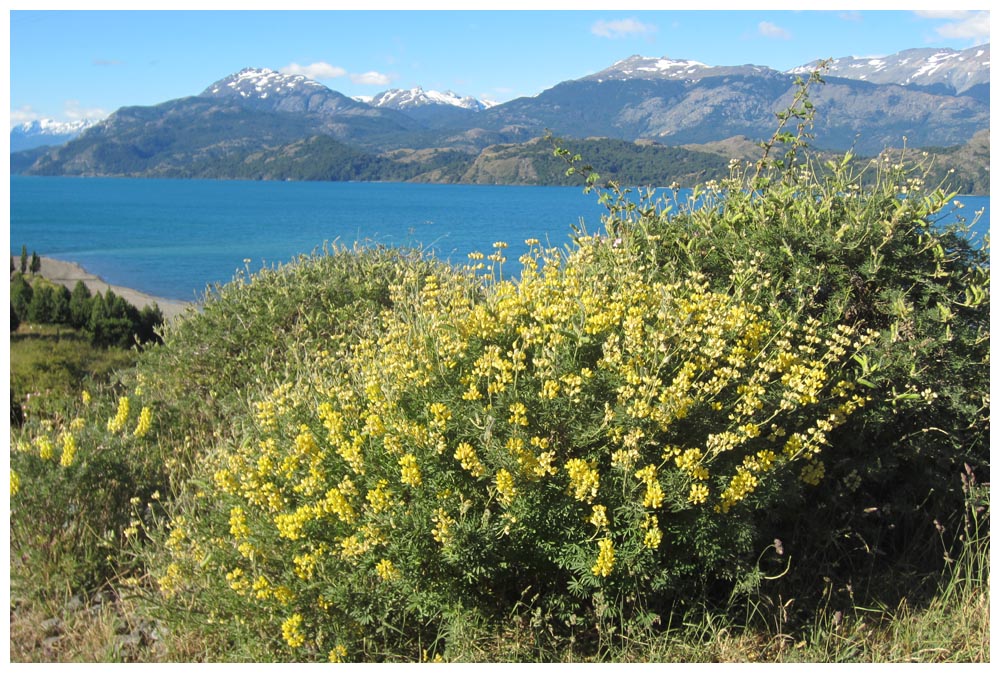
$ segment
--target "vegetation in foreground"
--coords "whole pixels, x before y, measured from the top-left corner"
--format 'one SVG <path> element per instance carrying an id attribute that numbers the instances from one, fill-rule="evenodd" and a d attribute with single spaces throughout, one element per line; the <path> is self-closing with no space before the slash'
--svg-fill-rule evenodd
<path id="1" fill-rule="evenodd" d="M 214 288 L 201 310 L 165 327 L 162 345 L 148 349 L 116 381 L 29 417 L 11 437 L 12 656 L 19 659 L 266 661 L 357 660 L 988 661 L 989 505 L 989 251 L 934 221 L 955 195 L 926 185 L 907 157 L 858 165 L 851 157 L 817 167 L 803 148 L 811 116 L 805 84 L 758 164 L 733 163 L 728 180 L 702 185 L 687 203 L 660 202 L 607 185 L 597 190 L 609 210 L 600 233 L 580 232 L 565 251 L 532 243 L 518 280 L 506 279 L 503 242 L 457 269 L 412 251 L 378 248 L 333 251 Z M 557 149 L 593 188 L 602 183 L 594 173 Z"/>

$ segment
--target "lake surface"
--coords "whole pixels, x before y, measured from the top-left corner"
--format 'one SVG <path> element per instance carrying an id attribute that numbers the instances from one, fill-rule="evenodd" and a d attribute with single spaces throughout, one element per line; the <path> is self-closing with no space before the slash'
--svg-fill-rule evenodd
<path id="1" fill-rule="evenodd" d="M 582 188 L 388 183 L 274 182 L 11 176 L 10 251 L 18 255 L 23 244 L 40 255 L 75 262 L 112 284 L 129 287 L 159 297 L 188 301 L 199 300 L 209 285 L 228 282 L 249 258 L 251 270 L 282 263 L 320 249 L 327 242 L 422 246 L 433 250 L 437 257 L 464 264 L 470 251 L 492 252 L 494 241 L 507 241 L 508 266 L 516 273 L 516 259 L 527 250 L 523 240 L 533 237 L 560 247 L 570 242 L 571 226 L 583 224 L 592 233 L 600 230 L 600 215 L 605 212 L 594 195 L 582 194 Z M 960 213 L 971 222 L 974 210 L 986 208 L 976 229 L 980 234 L 989 228 L 989 197 L 959 197 L 966 207 Z"/>

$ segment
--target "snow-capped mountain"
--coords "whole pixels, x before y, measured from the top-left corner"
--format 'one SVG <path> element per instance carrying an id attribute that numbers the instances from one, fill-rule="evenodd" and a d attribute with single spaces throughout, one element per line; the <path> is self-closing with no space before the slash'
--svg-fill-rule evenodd
<path id="1" fill-rule="evenodd" d="M 884 57 L 846 57 L 833 59 L 826 74 L 830 76 L 866 81 L 878 84 L 894 84 L 927 87 L 942 86 L 957 94 L 961 94 L 979 85 L 989 85 L 990 45 L 986 44 L 960 51 L 949 49 L 924 48 L 907 50 Z M 796 75 L 814 70 L 819 61 L 815 61 L 789 71 Z"/>
<path id="2" fill-rule="evenodd" d="M 199 97 L 237 101 L 241 106 L 264 111 L 281 112 L 303 112 L 323 115 L 342 114 L 364 114 L 372 112 L 370 107 L 333 90 L 318 82 L 303 75 L 282 73 L 268 68 L 245 68 L 239 72 L 217 81 L 203 91 Z"/>
<path id="3" fill-rule="evenodd" d="M 271 96 L 277 96 L 309 90 L 313 91 L 327 89 L 324 85 L 303 75 L 295 75 L 285 74 L 266 68 L 245 68 L 237 73 L 216 82 L 208 87 L 202 94 L 216 96 L 237 95 L 243 98 L 256 98 L 265 99 Z"/>
<path id="4" fill-rule="evenodd" d="M 95 119 L 87 119 L 68 122 L 59 122 L 49 119 L 42 119 L 23 123 L 11 129 L 10 134 L 11 152 L 49 145 L 60 145 L 77 137 L 84 131 L 100 121 Z"/>
<path id="5" fill-rule="evenodd" d="M 409 176 L 410 167 L 387 166 L 399 150 L 436 170 L 455 160 L 452 152 L 473 154 L 495 144 L 521 143 L 549 132 L 567 138 L 601 137 L 675 145 L 712 143 L 735 137 L 766 138 L 774 131 L 775 112 L 787 106 L 797 75 L 758 65 L 711 66 L 694 60 L 632 56 L 589 76 L 560 83 L 536 95 L 492 106 L 458 94 L 415 89 L 386 91 L 364 102 L 347 97 L 307 77 L 250 67 L 211 84 L 202 93 L 150 106 L 125 106 L 81 136 L 40 156 L 26 153 L 16 159 L 21 172 L 40 175 L 118 175 L 244 177 L 253 174 L 246 161 L 299 162 L 290 174 L 354 179 Z M 871 156 L 908 138 L 909 147 L 956 146 L 989 129 L 989 46 L 966 51 L 914 50 L 876 60 L 839 60 L 823 85 L 809 91 L 817 112 L 813 146 L 836 151 L 848 148 Z"/>
<path id="6" fill-rule="evenodd" d="M 581 79 L 580 81 L 595 81 L 599 83 L 608 81 L 645 80 L 670 80 L 695 81 L 708 77 L 716 77 L 737 74 L 759 74 L 772 70 L 762 66 L 745 65 L 741 66 L 712 66 L 693 60 L 678 60 L 665 57 L 650 57 L 634 55 L 615 63 L 611 66 L 599 72 Z"/>
<path id="7" fill-rule="evenodd" d="M 441 92 L 434 90 L 425 90 L 419 87 L 408 89 L 390 89 L 365 100 L 368 105 L 405 111 L 409 109 L 430 105 L 445 105 L 475 111 L 486 110 L 496 104 L 488 101 L 482 101 L 470 96 L 462 97 L 451 91 Z"/>

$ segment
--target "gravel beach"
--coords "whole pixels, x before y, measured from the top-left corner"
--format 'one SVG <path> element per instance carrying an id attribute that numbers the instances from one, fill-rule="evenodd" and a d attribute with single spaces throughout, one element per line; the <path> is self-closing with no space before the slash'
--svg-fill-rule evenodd
<path id="1" fill-rule="evenodd" d="M 104 293 L 108 288 L 139 309 L 156 302 L 165 319 L 170 320 L 198 306 L 194 303 L 167 299 L 151 296 L 133 289 L 109 284 L 99 277 L 88 272 L 76 263 L 62 261 L 42 256 L 39 274 L 55 283 L 61 284 L 72 290 L 78 281 L 82 281 L 92 293 Z M 20 268 L 20 256 L 12 256 L 15 268 Z"/>

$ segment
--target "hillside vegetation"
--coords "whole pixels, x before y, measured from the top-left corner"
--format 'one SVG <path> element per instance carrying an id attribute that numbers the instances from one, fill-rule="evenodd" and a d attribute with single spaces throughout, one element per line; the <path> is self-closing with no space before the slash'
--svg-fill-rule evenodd
<path id="1" fill-rule="evenodd" d="M 329 250 L 210 289 L 201 309 L 163 327 L 162 344 L 147 349 L 115 380 L 27 418 L 11 431 L 11 545 L 12 659 L 190 661 L 989 661 L 989 250 L 972 246 L 961 222 L 942 230 L 933 222 L 955 198 L 902 158 L 825 160 L 809 153 L 808 83 L 804 82 L 758 162 L 730 161 L 725 179 L 704 181 L 688 201 L 668 202 L 624 189 L 560 146 L 549 154 L 608 208 L 600 231 L 579 231 L 565 250 L 529 240 L 520 278 L 508 278 L 504 240 L 455 267 L 417 251 L 379 247 Z"/>
<path id="2" fill-rule="evenodd" d="M 381 181 L 482 184 L 575 185 L 579 180 L 567 174 L 543 137 L 522 142 L 493 144 L 483 148 L 461 146 L 418 149 L 399 149 L 377 154 L 358 149 L 327 136 L 319 135 L 285 144 L 248 148 L 238 145 L 221 145 L 208 152 L 193 149 L 174 152 L 166 163 L 155 154 L 142 152 L 137 146 L 118 146 L 116 157 L 109 156 L 107 148 L 100 150 L 105 174 L 138 177 L 328 181 Z M 727 178 L 731 159 L 751 160 L 760 154 L 760 144 L 742 136 L 720 141 L 674 147 L 650 140 L 630 141 L 607 138 L 563 139 L 561 144 L 601 167 L 604 176 L 623 185 L 645 186 L 688 185 Z M 964 194 L 989 194 L 989 130 L 978 133 L 970 142 L 962 146 L 924 149 L 933 167 L 927 178 L 947 185 Z M 59 175 L 63 170 L 45 160 L 32 166 L 41 154 L 39 149 L 10 155 L 12 173 L 30 172 L 37 175 Z"/>

